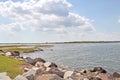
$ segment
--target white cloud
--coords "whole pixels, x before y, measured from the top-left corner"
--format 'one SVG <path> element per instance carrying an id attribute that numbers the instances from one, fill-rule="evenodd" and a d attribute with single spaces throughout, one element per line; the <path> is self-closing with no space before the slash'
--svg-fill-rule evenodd
<path id="1" fill-rule="evenodd" d="M 4 17 L 8 18 L 12 20 L 12 22 L 8 24 L 3 24 L 2 22 L 0 26 L 4 26 L 0 29 L 12 32 L 17 30 L 18 31 L 20 30 L 31 29 L 31 31 L 39 30 L 42 31 L 53 31 L 62 33 L 63 32 L 67 32 L 71 30 L 69 29 L 75 29 L 79 31 L 80 32 L 88 32 L 95 31 L 95 30 L 91 23 L 91 20 L 87 18 L 81 16 L 75 13 L 70 12 L 70 11 L 72 4 L 71 4 L 65 0 L 30 0 L 22 2 L 14 2 L 10 0 L 9 0 L 5 2 L 0 2 L 0 15 Z"/>
<path id="2" fill-rule="evenodd" d="M 119 16 L 118 22 L 120 23 L 120 18 Z"/>

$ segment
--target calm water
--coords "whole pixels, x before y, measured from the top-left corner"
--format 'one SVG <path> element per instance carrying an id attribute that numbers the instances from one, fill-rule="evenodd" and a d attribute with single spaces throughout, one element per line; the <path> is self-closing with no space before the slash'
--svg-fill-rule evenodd
<path id="1" fill-rule="evenodd" d="M 83 69 L 90 68 L 88 69 L 92 68 L 96 66 L 101 66 L 106 69 L 110 71 L 115 71 L 120 72 L 120 43 L 91 43 L 87 44 L 54 44 L 54 47 L 44 49 L 44 51 L 32 53 L 26 54 L 22 54 L 22 56 L 28 56 L 33 58 L 40 57 L 46 60 L 54 62 L 59 65 L 64 65 L 68 66 L 72 68 L 85 68 Z"/>

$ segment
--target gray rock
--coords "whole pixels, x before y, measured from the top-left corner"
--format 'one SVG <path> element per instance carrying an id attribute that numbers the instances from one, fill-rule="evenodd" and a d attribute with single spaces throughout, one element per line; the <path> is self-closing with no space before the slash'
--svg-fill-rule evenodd
<path id="1" fill-rule="evenodd" d="M 103 80 L 100 78 L 96 77 L 92 77 L 88 80 Z"/>
<path id="2" fill-rule="evenodd" d="M 26 77 L 28 80 L 34 80 L 34 75 L 32 74 Z"/>
<path id="3" fill-rule="evenodd" d="M 53 74 L 55 74 L 62 78 L 64 77 L 64 72 L 61 72 L 59 69 L 55 68 L 51 68 L 48 72 L 48 73 Z"/>
<path id="4" fill-rule="evenodd" d="M 11 80 L 9 76 L 8 77 L 6 72 L 2 72 L 4 73 L 0 73 L 0 80 Z"/>
<path id="5" fill-rule="evenodd" d="M 66 71 L 64 75 L 64 79 L 67 79 L 75 72 L 71 71 Z"/>
<path id="6" fill-rule="evenodd" d="M 44 65 L 46 67 L 48 67 L 53 63 L 49 62 L 45 62 Z"/>
<path id="7" fill-rule="evenodd" d="M 36 72 L 36 70 L 32 69 L 22 74 L 23 77 L 27 78 L 27 77 L 32 75 L 35 76 Z"/>
<path id="8" fill-rule="evenodd" d="M 29 80 L 27 78 L 21 75 L 19 75 L 12 80 Z"/>
<path id="9" fill-rule="evenodd" d="M 35 80 L 65 80 L 55 74 L 42 74 L 44 75 L 37 76 Z"/>
<path id="10" fill-rule="evenodd" d="M 37 62 L 41 62 L 45 63 L 46 61 L 44 59 L 40 58 L 35 58 L 34 61 Z"/>
<path id="11" fill-rule="evenodd" d="M 45 62 L 44 65 L 46 67 L 56 68 L 58 66 L 54 63 L 50 62 Z"/>
<path id="12" fill-rule="evenodd" d="M 12 56 L 19 56 L 21 54 L 17 51 L 13 51 L 15 52 L 12 52 Z"/>
<path id="13" fill-rule="evenodd" d="M 114 72 L 113 75 L 113 77 L 118 78 L 120 78 L 120 74 L 116 72 Z"/>
<path id="14" fill-rule="evenodd" d="M 93 67 L 95 68 L 91 71 L 94 72 L 98 72 L 102 73 L 106 73 L 108 72 L 101 67 Z"/>
<path id="15" fill-rule="evenodd" d="M 42 70 L 41 69 L 37 69 L 39 70 L 36 70 L 36 74 L 34 75 L 41 75 L 42 74 Z"/>
<path id="16" fill-rule="evenodd" d="M 34 61 L 35 60 L 29 57 L 28 57 L 24 59 L 24 61 L 30 64 L 35 65 L 36 62 Z"/>
<path id="17" fill-rule="evenodd" d="M 11 52 L 7 52 L 3 54 L 6 56 L 12 56 L 12 53 Z"/>
<path id="18" fill-rule="evenodd" d="M 38 62 L 40 61 L 36 62 L 35 66 L 38 67 L 43 66 L 45 64 L 42 62 Z"/>

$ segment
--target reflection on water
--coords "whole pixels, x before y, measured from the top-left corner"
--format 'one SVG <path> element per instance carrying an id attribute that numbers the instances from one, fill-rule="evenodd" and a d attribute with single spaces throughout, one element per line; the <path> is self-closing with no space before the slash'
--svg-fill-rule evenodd
<path id="1" fill-rule="evenodd" d="M 25 55 L 23 56 L 28 56 L 33 58 L 40 57 L 46 60 L 54 62 L 58 64 L 59 65 L 66 65 L 73 68 L 92 68 L 96 66 L 102 66 L 102 67 L 111 71 L 115 71 L 120 72 L 120 43 L 91 43 L 87 44 L 83 43 L 85 44 L 54 44 L 54 47 L 49 48 L 45 48 L 44 51 L 26 54 L 22 54 L 22 56 Z"/>

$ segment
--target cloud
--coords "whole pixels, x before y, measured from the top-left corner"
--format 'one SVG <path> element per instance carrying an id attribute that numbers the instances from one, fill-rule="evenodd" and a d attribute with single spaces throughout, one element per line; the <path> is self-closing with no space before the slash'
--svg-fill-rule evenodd
<path id="1" fill-rule="evenodd" d="M 0 15 L 6 18 L 7 18 L 12 21 L 11 23 L 7 24 L 0 23 L 0 26 L 2 26 L 1 30 L 7 31 L 11 32 L 24 30 L 31 29 L 31 31 L 37 31 L 35 30 L 42 31 L 51 31 L 61 33 L 66 33 L 70 31 L 72 30 L 70 29 L 77 30 L 80 32 L 90 32 L 95 31 L 95 28 L 93 27 L 90 19 L 84 17 L 70 11 L 72 4 L 71 4 L 66 0 L 31 0 L 20 2 L 14 2 L 11 0 L 7 0 L 9 1 L 1 2 L 0 3 Z"/>
<path id="2" fill-rule="evenodd" d="M 119 16 L 118 23 L 120 23 L 120 18 Z"/>

